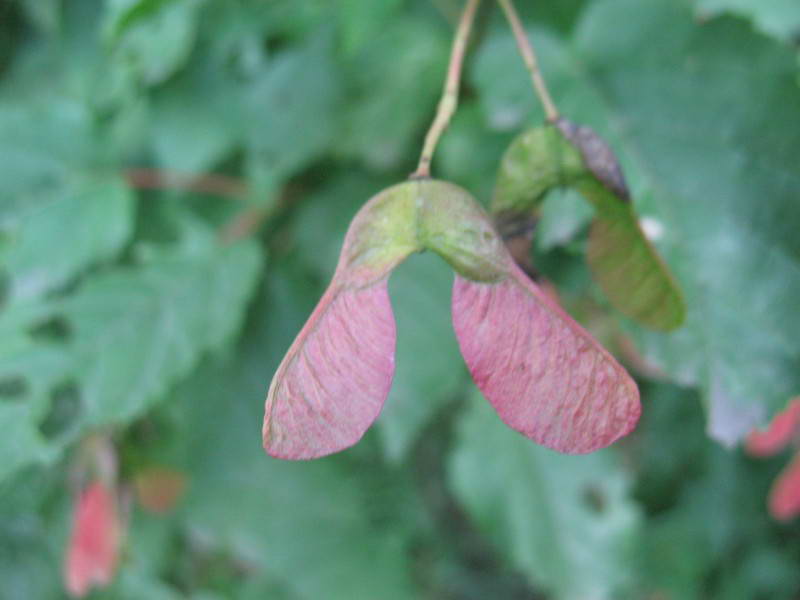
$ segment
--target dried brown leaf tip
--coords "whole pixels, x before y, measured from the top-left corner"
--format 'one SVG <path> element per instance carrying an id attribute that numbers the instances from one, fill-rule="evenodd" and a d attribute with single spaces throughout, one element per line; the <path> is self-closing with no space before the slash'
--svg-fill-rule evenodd
<path id="1" fill-rule="evenodd" d="M 565 138 L 571 142 L 579 151 L 588 169 L 594 176 L 598 180 L 623 201 L 630 202 L 630 197 L 628 188 L 623 172 L 615 154 L 609 145 L 590 127 L 576 124 L 562 116 L 554 124 Z"/>
<path id="2" fill-rule="evenodd" d="M 148 511 L 157 514 L 165 514 L 174 508 L 184 494 L 187 486 L 187 476 L 179 471 L 165 467 L 149 467 L 138 472 L 133 479 L 134 490 L 139 504 Z"/>

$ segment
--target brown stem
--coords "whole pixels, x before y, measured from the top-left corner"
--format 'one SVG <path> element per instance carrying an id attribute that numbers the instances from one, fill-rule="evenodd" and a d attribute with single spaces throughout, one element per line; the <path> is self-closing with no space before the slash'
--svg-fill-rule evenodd
<path id="1" fill-rule="evenodd" d="M 540 70 L 535 52 L 528 38 L 517 13 L 512 0 L 498 0 L 514 33 L 518 48 L 532 79 L 534 89 L 542 104 L 548 121 L 555 122 L 559 117 L 559 113 L 549 92 Z"/>
<path id="2" fill-rule="evenodd" d="M 222 228 L 219 234 L 220 241 L 224 244 L 231 244 L 248 237 L 257 232 L 263 222 L 269 218 L 274 212 L 271 208 L 264 206 L 251 206 L 238 213 L 227 223 Z"/>
<path id="3" fill-rule="evenodd" d="M 198 193 L 231 198 L 241 198 L 247 195 L 247 185 L 242 181 L 233 177 L 217 174 L 191 174 L 148 168 L 132 168 L 124 170 L 124 175 L 129 184 L 136 189 L 152 190 L 179 189 Z"/>
<path id="4" fill-rule="evenodd" d="M 435 118 L 426 136 L 423 148 L 416 171 L 410 176 L 413 178 L 430 177 L 430 164 L 439 139 L 447 127 L 457 107 L 460 81 L 465 53 L 477 8 L 481 0 L 467 0 L 454 38 L 447 75 L 445 82 L 442 96 L 438 105 Z"/>
<path id="5" fill-rule="evenodd" d="M 248 188 L 244 181 L 233 177 L 217 174 L 188 174 L 149 168 L 131 168 L 124 171 L 124 175 L 130 185 L 136 189 L 147 190 L 179 189 L 197 193 L 219 196 L 232 199 L 241 199 L 247 196 Z M 220 230 L 219 237 L 222 243 L 229 244 L 253 235 L 259 228 L 274 212 L 274 208 L 261 205 L 252 205 L 244 208 L 233 216 Z"/>
<path id="6" fill-rule="evenodd" d="M 263 223 L 280 215 L 306 195 L 303 188 L 287 184 L 281 190 L 274 202 L 248 206 L 236 214 L 222 227 L 219 237 L 222 243 L 229 244 L 248 237 L 257 232 Z"/>

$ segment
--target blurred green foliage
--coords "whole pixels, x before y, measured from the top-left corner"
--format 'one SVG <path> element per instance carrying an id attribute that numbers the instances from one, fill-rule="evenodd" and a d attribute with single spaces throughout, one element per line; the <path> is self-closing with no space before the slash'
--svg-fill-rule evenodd
<path id="1" fill-rule="evenodd" d="M 349 219 L 372 194 L 410 174 L 437 101 L 460 1 L 452 0 L 17 0 L 0 4 L 0 427 L 0 598 L 63 598 L 60 567 L 70 526 L 71 470 L 79 441 L 92 431 L 110 431 L 118 449 L 123 482 L 148 465 L 165 465 L 188 475 L 188 492 L 168 516 L 153 516 L 133 503 L 121 566 L 115 584 L 95 597 L 125 599 L 497 598 L 790 599 L 800 594 L 798 525 L 771 522 L 765 498 L 783 459 L 756 462 L 731 447 L 800 392 L 800 94 L 797 45 L 800 7 L 794 0 L 583 0 L 519 3 L 561 112 L 599 131 L 618 152 L 636 205 L 688 297 L 688 323 L 671 335 L 647 332 L 618 316 L 591 281 L 582 257 L 590 214 L 578 198 L 559 192 L 548 197 L 535 246 L 536 266 L 556 284 L 565 306 L 624 360 L 641 383 L 644 417 L 636 433 L 614 447 L 586 457 L 564 457 L 534 445 L 502 426 L 469 381 L 449 323 L 450 269 L 432 255 L 414 257 L 393 276 L 390 287 L 398 324 L 397 374 L 385 411 L 361 443 L 339 455 L 304 464 L 269 459 L 259 447 L 263 400 L 272 373 L 325 287 Z M 518 131 L 543 119 L 500 11 L 487 2 L 479 18 L 460 109 L 434 161 L 434 172 L 489 202 L 501 153 Z"/>

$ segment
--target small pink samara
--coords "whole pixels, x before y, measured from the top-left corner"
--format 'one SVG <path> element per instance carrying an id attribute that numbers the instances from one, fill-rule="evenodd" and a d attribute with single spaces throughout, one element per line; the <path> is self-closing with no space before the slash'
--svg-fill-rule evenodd
<path id="1" fill-rule="evenodd" d="M 793 458 L 776 479 L 769 494 L 768 504 L 769 512 L 776 520 L 787 521 L 800 515 L 800 451 L 797 450 L 798 440 L 800 436 L 800 396 L 791 400 L 783 411 L 775 415 L 766 430 L 754 430 L 748 435 L 746 449 L 749 454 L 760 457 L 770 457 L 783 451 L 788 447 L 792 447 L 795 453 Z"/>
<path id="2" fill-rule="evenodd" d="M 68 547 L 64 573 L 66 589 L 72 597 L 84 597 L 93 586 L 102 587 L 109 585 L 113 578 L 117 563 L 120 537 L 120 528 L 114 492 L 102 482 L 95 481 L 81 491 L 73 515 L 72 532 Z"/>
<path id="3" fill-rule="evenodd" d="M 387 285 L 392 270 L 414 251 L 434 250 L 456 270 L 452 301 L 453 323 L 460 348 L 474 381 L 506 424 L 538 443 L 564 453 L 589 453 L 612 443 L 634 429 L 641 412 L 637 384 L 604 348 L 542 291 L 515 264 L 482 208 L 465 190 L 445 182 L 430 179 L 408 181 L 378 193 L 359 211 L 349 228 L 333 280 L 277 370 L 267 394 L 262 442 L 269 455 L 285 459 L 311 459 L 334 453 L 355 444 L 377 418 L 390 389 L 394 373 L 396 330 Z"/>

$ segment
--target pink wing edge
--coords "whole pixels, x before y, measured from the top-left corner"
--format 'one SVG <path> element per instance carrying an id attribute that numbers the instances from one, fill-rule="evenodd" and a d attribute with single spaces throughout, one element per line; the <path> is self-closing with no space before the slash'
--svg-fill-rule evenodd
<path id="1" fill-rule="evenodd" d="M 746 442 L 746 451 L 753 456 L 766 457 L 776 454 L 785 448 L 792 440 L 800 425 L 800 397 L 792 399 L 784 410 L 776 414 L 765 430 L 753 430 L 748 436 Z"/>
<path id="2" fill-rule="evenodd" d="M 66 589 L 72 597 L 84 597 L 92 587 L 103 587 L 111 583 L 117 565 L 120 530 L 115 501 L 113 492 L 97 480 L 81 492 L 74 510 L 73 525 L 66 558 L 64 576 Z"/>
<path id="3" fill-rule="evenodd" d="M 357 443 L 379 415 L 391 387 L 395 366 L 396 328 L 389 297 L 388 276 L 363 287 L 342 284 L 336 276 L 285 356 L 274 377 L 265 401 L 265 414 L 262 431 L 264 448 L 271 457 L 291 460 L 306 460 L 322 457 L 347 448 Z"/>
<path id="4" fill-rule="evenodd" d="M 768 502 L 769 512 L 776 520 L 787 521 L 800 514 L 800 454 L 797 454 L 778 476 L 771 489 Z"/>
<path id="5" fill-rule="evenodd" d="M 454 329 L 465 361 L 476 384 L 495 409 L 502 421 L 535 442 L 562 453 L 585 454 L 605 447 L 634 430 L 642 412 L 637 385 L 625 370 L 596 340 L 532 282 L 516 265 L 512 263 L 507 277 L 496 283 L 477 283 L 455 275 L 452 304 Z"/>

